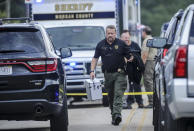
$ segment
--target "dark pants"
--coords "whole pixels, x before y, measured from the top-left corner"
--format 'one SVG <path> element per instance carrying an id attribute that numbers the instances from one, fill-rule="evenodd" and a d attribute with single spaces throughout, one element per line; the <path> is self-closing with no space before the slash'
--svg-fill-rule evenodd
<path id="1" fill-rule="evenodd" d="M 120 73 L 118 72 L 114 72 L 116 73 L 104 73 L 105 79 L 105 87 L 108 93 L 108 98 L 111 111 L 112 116 L 114 117 L 115 114 L 117 114 L 121 115 L 122 106 L 123 102 L 122 100 L 124 93 L 125 89 L 126 91 L 127 85 L 127 81 L 126 76 L 124 72 Z"/>
<path id="2" fill-rule="evenodd" d="M 143 102 L 142 95 L 128 95 L 127 100 L 127 104 L 130 105 L 136 101 L 138 104 L 143 104 Z M 129 81 L 129 92 L 141 92 L 141 88 L 140 84 L 138 84 L 135 82 L 133 82 L 129 80 L 128 83 Z"/>

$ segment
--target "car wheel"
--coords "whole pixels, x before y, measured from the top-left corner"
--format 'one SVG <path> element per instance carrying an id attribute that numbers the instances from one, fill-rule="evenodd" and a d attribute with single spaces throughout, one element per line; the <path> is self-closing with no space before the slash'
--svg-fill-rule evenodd
<path id="1" fill-rule="evenodd" d="M 155 76 L 156 78 L 155 73 L 154 71 L 154 77 L 155 75 L 153 82 L 154 86 L 153 84 L 154 88 L 153 99 L 153 119 L 152 123 L 154 127 L 154 131 L 158 131 L 158 107 L 159 101 L 157 96 L 156 85 Z"/>
<path id="2" fill-rule="evenodd" d="M 104 107 L 108 107 L 109 105 L 108 96 L 107 95 L 103 95 L 102 103 Z"/>
<path id="3" fill-rule="evenodd" d="M 158 112 L 158 126 L 157 131 L 164 131 L 164 127 L 162 123 L 162 122 L 164 118 L 163 113 L 164 115 L 164 113 L 160 104 L 159 103 Z"/>
<path id="4" fill-rule="evenodd" d="M 158 99 L 156 91 L 156 84 L 154 81 L 154 87 L 153 100 L 153 119 L 152 124 L 154 125 L 154 129 L 157 123 L 158 115 L 157 117 L 158 111 Z"/>
<path id="5" fill-rule="evenodd" d="M 158 131 L 158 111 L 159 113 L 158 106 L 158 99 L 156 95 L 156 93 L 154 93 L 154 97 L 153 100 L 154 98 L 153 105 L 153 121 L 154 131 Z"/>
<path id="6" fill-rule="evenodd" d="M 68 116 L 67 103 L 67 99 L 65 95 L 63 102 L 63 107 L 62 107 L 60 112 L 57 114 L 53 114 L 51 117 L 50 121 L 51 131 L 68 131 Z"/>

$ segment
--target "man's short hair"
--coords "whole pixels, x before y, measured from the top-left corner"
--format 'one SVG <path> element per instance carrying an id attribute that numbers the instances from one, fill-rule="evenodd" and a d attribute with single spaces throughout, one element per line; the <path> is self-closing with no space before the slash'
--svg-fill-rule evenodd
<path id="1" fill-rule="evenodd" d="M 143 33 L 144 31 L 147 35 L 151 35 L 152 31 L 152 30 L 149 26 L 145 26 L 143 29 Z"/>
<path id="2" fill-rule="evenodd" d="M 130 36 L 131 34 L 129 30 L 123 30 L 121 34 L 125 33 L 129 33 Z"/>
<path id="3" fill-rule="evenodd" d="M 106 27 L 106 31 L 108 29 L 114 29 L 116 32 L 116 27 L 113 25 L 109 25 Z"/>

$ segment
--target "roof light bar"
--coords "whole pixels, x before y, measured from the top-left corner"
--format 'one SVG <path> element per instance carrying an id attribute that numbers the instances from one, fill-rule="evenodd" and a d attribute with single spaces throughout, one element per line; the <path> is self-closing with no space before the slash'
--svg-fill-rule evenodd
<path id="1" fill-rule="evenodd" d="M 44 1 L 42 0 L 35 0 L 36 3 L 42 3 Z"/>

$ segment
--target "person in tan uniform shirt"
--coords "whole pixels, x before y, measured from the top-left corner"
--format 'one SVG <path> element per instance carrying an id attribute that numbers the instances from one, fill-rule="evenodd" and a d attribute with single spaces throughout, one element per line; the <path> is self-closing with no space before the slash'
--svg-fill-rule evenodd
<path id="1" fill-rule="evenodd" d="M 147 41 L 148 39 L 152 39 L 151 32 L 151 28 L 148 26 L 147 26 L 143 29 L 142 34 L 142 38 L 145 40 L 143 40 L 141 56 L 143 61 L 145 65 L 145 70 L 143 75 L 144 85 L 146 92 L 153 92 L 153 79 L 155 63 L 154 59 L 157 54 L 157 49 L 153 48 L 150 48 L 146 46 Z M 149 105 L 145 106 L 148 108 L 152 108 L 153 106 L 153 97 L 152 95 L 148 95 L 148 97 Z"/>

